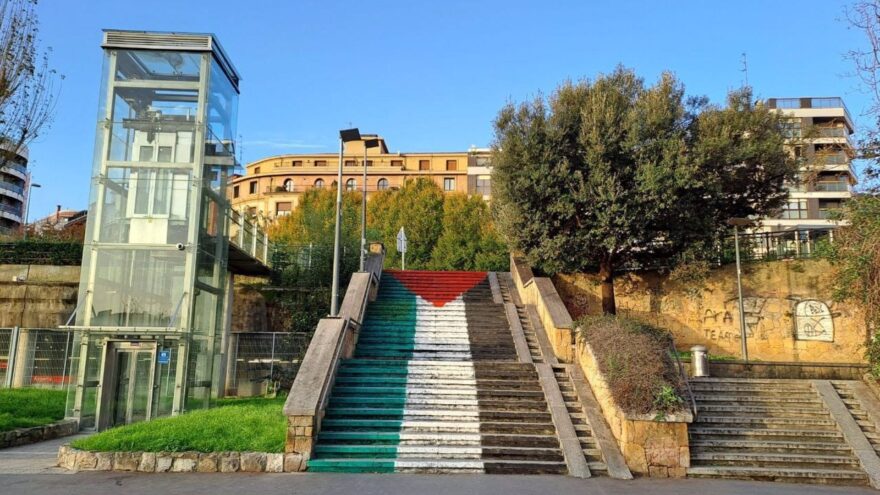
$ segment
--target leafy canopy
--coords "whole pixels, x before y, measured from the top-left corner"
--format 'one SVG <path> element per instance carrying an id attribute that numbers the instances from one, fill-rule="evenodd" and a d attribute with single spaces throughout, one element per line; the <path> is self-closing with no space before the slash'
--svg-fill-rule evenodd
<path id="1" fill-rule="evenodd" d="M 648 85 L 631 70 L 620 67 L 613 72 L 590 80 L 563 83 L 550 97 L 502 108 L 495 122 L 493 194 L 497 224 L 514 250 L 522 252 L 532 264 L 550 273 L 599 269 L 605 285 L 611 284 L 615 268 L 649 259 L 670 258 L 713 241 L 724 227 L 724 220 L 733 217 L 763 216 L 782 206 L 787 197 L 784 181 L 794 178 L 796 164 L 784 149 L 783 117 L 753 103 L 749 89 L 731 93 L 726 108 L 709 105 L 704 98 L 685 98 L 684 85 L 670 73 L 664 73 L 654 85 Z M 603 306 L 607 312 L 613 312 L 613 284 L 603 295 L 612 302 Z"/>

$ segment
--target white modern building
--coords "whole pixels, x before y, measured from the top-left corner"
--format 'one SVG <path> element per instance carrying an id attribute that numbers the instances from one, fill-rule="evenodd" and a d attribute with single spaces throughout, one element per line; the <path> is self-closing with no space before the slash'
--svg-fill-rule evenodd
<path id="1" fill-rule="evenodd" d="M 767 102 L 769 108 L 779 111 L 790 117 L 788 134 L 791 151 L 801 162 L 801 175 L 797 184 L 790 184 L 790 195 L 788 203 L 777 218 L 767 218 L 762 221 L 761 230 L 768 232 L 799 230 L 825 230 L 835 228 L 839 223 L 830 218 L 852 195 L 857 179 L 852 163 L 854 148 L 852 137 L 856 128 L 849 112 L 841 97 L 801 97 L 797 98 L 770 98 Z"/>

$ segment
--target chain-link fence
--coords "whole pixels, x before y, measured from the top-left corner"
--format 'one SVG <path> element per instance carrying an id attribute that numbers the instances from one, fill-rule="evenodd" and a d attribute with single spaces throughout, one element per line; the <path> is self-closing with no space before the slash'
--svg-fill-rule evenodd
<path id="1" fill-rule="evenodd" d="M 249 396 L 258 395 L 289 389 L 298 370 L 302 358 L 308 346 L 311 335 L 303 333 L 237 333 L 232 335 L 233 341 L 230 347 L 231 358 L 227 381 L 227 395 Z"/>
<path id="2" fill-rule="evenodd" d="M 54 329 L 6 329 L 0 329 L 0 387 L 34 387 L 62 389 L 71 381 L 75 371 L 71 365 L 71 358 L 74 333 L 69 331 Z"/>

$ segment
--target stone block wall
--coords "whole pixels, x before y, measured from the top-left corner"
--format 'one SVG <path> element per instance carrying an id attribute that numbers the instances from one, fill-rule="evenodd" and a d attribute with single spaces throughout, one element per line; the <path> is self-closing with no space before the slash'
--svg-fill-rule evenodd
<path id="1" fill-rule="evenodd" d="M 745 264 L 743 276 L 744 306 L 749 358 L 755 360 L 797 362 L 864 363 L 864 345 L 869 335 L 860 311 L 852 305 L 832 301 L 833 273 L 829 264 L 821 260 L 797 260 Z M 668 275 L 655 272 L 631 273 L 619 276 L 615 282 L 615 295 L 619 314 L 633 317 L 669 330 L 673 334 L 678 350 L 687 350 L 697 344 L 708 346 L 710 354 L 741 357 L 741 342 L 735 266 L 729 265 L 711 270 L 707 280 L 695 283 L 687 283 L 671 280 Z M 601 314 L 600 286 L 596 277 L 588 274 L 557 275 L 553 280 L 568 309 L 576 319 L 583 314 Z"/>
<path id="2" fill-rule="evenodd" d="M 628 414 L 618 407 L 600 370 L 589 344 L 580 341 L 576 348 L 576 357 L 592 389 L 630 470 L 634 473 L 654 477 L 669 477 L 680 478 L 686 476 L 686 471 L 690 464 L 688 426 L 693 420 L 693 416 L 686 412 L 661 416 L 656 414 L 638 415 Z"/>

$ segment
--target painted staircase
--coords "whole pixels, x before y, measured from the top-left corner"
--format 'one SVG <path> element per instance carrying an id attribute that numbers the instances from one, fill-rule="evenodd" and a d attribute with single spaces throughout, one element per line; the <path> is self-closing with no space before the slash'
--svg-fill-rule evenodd
<path id="1" fill-rule="evenodd" d="M 353 472 L 420 472 L 563 474 L 568 470 L 536 369 L 532 364 L 518 362 L 503 304 L 494 303 L 487 272 L 385 271 L 376 300 L 369 305 L 361 327 L 353 358 L 341 362 L 309 466 L 308 471 Z"/>
<path id="2" fill-rule="evenodd" d="M 868 478 L 822 398 L 810 380 L 758 379 L 692 378 L 690 382 L 697 403 L 698 417 L 689 429 L 691 460 L 688 476 L 831 484 L 867 484 Z"/>

